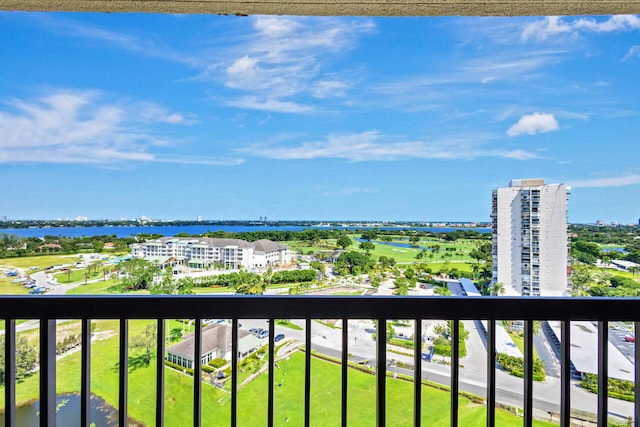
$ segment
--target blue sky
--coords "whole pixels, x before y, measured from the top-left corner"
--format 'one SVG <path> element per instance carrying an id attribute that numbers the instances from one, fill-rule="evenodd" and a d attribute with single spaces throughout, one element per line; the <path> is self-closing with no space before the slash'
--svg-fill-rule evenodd
<path id="1" fill-rule="evenodd" d="M 308 219 L 489 221 L 491 189 L 507 185 L 511 178 L 543 177 L 550 183 L 563 182 L 573 187 L 568 215 L 571 222 L 617 221 L 636 224 L 640 215 L 640 20 L 639 16 L 488 18 L 347 18 L 198 16 L 169 15 L 0 13 L 0 216 L 18 219 L 86 216 L 92 218 L 149 217 L 171 219 L 259 219 Z"/>

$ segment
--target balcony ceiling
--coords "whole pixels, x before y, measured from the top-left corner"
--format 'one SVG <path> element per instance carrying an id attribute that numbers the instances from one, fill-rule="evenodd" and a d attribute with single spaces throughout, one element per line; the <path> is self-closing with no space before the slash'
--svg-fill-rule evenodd
<path id="1" fill-rule="evenodd" d="M 589 15 L 634 14 L 640 13 L 640 0 L 579 0 L 575 1 L 543 0 L 355 0 L 85 0 L 1 0 L 0 10 L 45 11 L 120 12 L 170 13 L 191 14 L 236 14 L 241 15 L 264 14 L 276 15 L 377 16 L 417 16 L 462 15 L 506 16 L 529 15 Z"/>

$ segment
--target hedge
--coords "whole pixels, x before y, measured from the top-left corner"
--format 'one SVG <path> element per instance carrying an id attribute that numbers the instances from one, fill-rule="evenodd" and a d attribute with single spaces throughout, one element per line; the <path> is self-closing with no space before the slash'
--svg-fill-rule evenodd
<path id="1" fill-rule="evenodd" d="M 497 356 L 497 361 L 504 370 L 517 377 L 524 377 L 524 358 L 511 356 L 504 353 L 499 353 Z M 543 381 L 546 379 L 546 375 L 542 361 L 539 359 L 534 359 L 533 364 L 533 381 Z"/>
<path id="2" fill-rule="evenodd" d="M 627 401 L 634 401 L 634 383 L 630 381 L 608 378 L 608 396 Z M 596 394 L 598 393 L 598 374 L 585 373 L 581 382 L 581 386 L 586 390 Z"/>

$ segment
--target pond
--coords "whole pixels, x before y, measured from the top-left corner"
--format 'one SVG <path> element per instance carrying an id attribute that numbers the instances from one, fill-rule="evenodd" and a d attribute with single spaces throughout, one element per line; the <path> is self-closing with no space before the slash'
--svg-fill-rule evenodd
<path id="1" fill-rule="evenodd" d="M 57 412 L 56 417 L 57 425 L 68 427 L 80 427 L 80 394 L 64 394 L 57 396 Z M 90 403 L 91 419 L 92 426 L 99 427 L 112 427 L 118 425 L 117 415 L 118 413 L 117 409 L 108 404 L 103 400 L 92 395 Z M 39 427 L 39 400 L 26 404 L 16 408 L 16 426 L 25 427 Z M 0 427 L 5 427 L 4 414 L 3 412 L 0 417 Z"/>

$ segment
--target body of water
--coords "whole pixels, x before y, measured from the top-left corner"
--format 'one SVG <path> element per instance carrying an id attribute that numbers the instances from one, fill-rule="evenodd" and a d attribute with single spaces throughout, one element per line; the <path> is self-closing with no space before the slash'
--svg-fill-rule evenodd
<path id="1" fill-rule="evenodd" d="M 277 231 L 300 231 L 311 228 L 320 229 L 353 229 L 353 227 L 300 226 L 274 226 L 252 225 L 194 225 L 178 226 L 169 225 L 165 226 L 115 226 L 93 227 L 67 227 L 45 228 L 10 228 L 0 229 L 0 233 L 13 234 L 23 238 L 32 237 L 42 238 L 47 235 L 55 236 L 74 237 L 105 235 L 114 235 L 119 238 L 134 236 L 141 234 L 160 234 L 166 236 L 172 236 L 179 233 L 200 234 L 219 231 L 234 232 Z M 414 227 L 406 229 L 436 232 L 452 232 L 458 229 L 445 227 L 440 228 L 430 227 L 418 228 Z M 471 230 L 483 233 L 491 232 L 491 228 L 464 228 L 460 230 Z M 401 228 L 381 227 L 374 227 L 383 230 L 396 230 Z M 363 229 L 368 227 L 359 227 Z"/>
<path id="2" fill-rule="evenodd" d="M 80 395 L 76 394 L 63 394 L 56 397 L 57 405 L 56 422 L 58 426 L 70 427 L 81 427 L 80 412 Z M 118 411 L 102 399 L 92 396 L 90 402 L 90 421 L 97 427 L 113 427 L 118 425 L 117 415 Z M 26 405 L 23 405 L 16 408 L 16 426 L 25 427 L 39 427 L 39 400 Z M 4 416 L 0 417 L 0 427 L 5 427 Z"/>
<path id="3" fill-rule="evenodd" d="M 605 252 L 603 253 L 610 252 L 615 252 L 626 253 L 627 251 L 625 248 L 621 247 L 608 247 L 606 248 L 601 248 L 601 252 Z"/>

